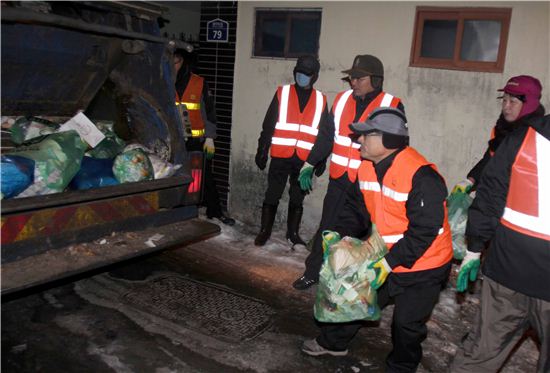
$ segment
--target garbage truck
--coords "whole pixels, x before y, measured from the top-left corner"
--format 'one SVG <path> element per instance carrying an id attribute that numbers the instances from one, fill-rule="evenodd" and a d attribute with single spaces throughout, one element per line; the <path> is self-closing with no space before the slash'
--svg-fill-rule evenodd
<path id="1" fill-rule="evenodd" d="M 187 152 L 185 146 L 185 130 L 181 114 L 175 106 L 173 52 L 176 47 L 192 48 L 187 44 L 162 37 L 159 24 L 166 9 L 152 2 L 77 1 L 71 2 L 14 1 L 1 3 L 1 118 L 43 118 L 61 124 L 80 113 L 93 122 L 110 121 L 117 135 L 127 143 L 136 142 L 179 169 L 169 177 L 116 184 L 81 190 L 66 188 L 58 192 L 3 199 L 1 205 L 1 296 L 75 276 L 103 270 L 110 265 L 158 251 L 199 241 L 220 233 L 219 226 L 198 218 L 203 161 L 201 152 Z M 3 123 L 1 152 L 3 156 L 18 151 Z"/>

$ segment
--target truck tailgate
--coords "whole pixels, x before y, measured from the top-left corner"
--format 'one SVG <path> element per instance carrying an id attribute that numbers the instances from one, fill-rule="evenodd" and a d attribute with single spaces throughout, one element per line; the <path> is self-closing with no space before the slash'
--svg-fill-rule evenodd
<path id="1" fill-rule="evenodd" d="M 220 226 L 195 218 L 184 221 L 145 229 L 140 231 L 116 232 L 89 242 L 70 245 L 2 265 L 1 282 L 1 294 L 4 295 L 99 268 L 118 262 L 158 251 L 190 244 L 219 234 Z"/>

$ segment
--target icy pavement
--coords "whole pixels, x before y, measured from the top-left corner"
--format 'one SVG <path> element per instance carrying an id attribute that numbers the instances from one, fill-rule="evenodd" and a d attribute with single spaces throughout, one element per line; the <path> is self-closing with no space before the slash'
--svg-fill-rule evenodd
<path id="1" fill-rule="evenodd" d="M 479 282 L 472 293 L 456 295 L 455 284 L 458 269 L 458 265 L 454 263 L 447 288 L 441 292 L 439 301 L 434 310 L 428 325 L 428 338 L 423 344 L 424 358 L 422 364 L 419 368 L 418 372 L 445 372 L 462 338 L 471 327 L 479 301 Z M 237 252 L 250 258 L 270 262 L 281 270 L 279 277 L 289 293 L 299 293 L 291 288 L 292 281 L 302 273 L 308 252 L 304 250 L 291 251 L 285 237 L 285 232 L 281 230 L 274 231 L 272 237 L 264 247 L 259 248 L 254 246 L 253 241 L 258 228 L 249 226 L 237 221 L 236 225 L 232 227 L 221 224 L 221 234 L 197 245 L 212 245 L 222 247 L 228 252 Z M 506 373 L 535 371 L 539 350 L 529 332 L 518 344 L 515 350 L 500 372 Z M 376 332 L 370 328 L 362 328 L 359 335 L 377 345 L 385 345 L 388 349 L 391 342 L 390 331 L 392 305 L 383 311 L 381 320 Z M 359 364 L 353 367 L 352 371 L 357 372 L 366 371 L 372 363 L 369 359 L 369 352 L 375 346 L 360 344 L 353 342 L 350 352 L 357 357 Z M 312 309 L 315 294 L 314 290 L 303 293 L 308 294 Z M 302 237 L 306 240 L 311 238 L 303 233 Z M 303 322 L 313 322 L 308 319 Z M 284 275 L 290 271 L 291 275 Z"/>

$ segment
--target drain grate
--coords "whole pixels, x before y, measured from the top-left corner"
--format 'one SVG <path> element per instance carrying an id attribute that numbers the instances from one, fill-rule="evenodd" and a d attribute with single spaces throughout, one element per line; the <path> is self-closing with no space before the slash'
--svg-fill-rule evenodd
<path id="1" fill-rule="evenodd" d="M 274 312 L 269 306 L 262 302 L 218 287 L 175 275 L 164 275 L 136 284 L 132 290 L 123 295 L 123 299 L 134 307 L 144 311 L 178 323 L 188 328 L 224 341 L 237 342 L 250 339 L 262 333 L 271 323 L 271 319 Z"/>

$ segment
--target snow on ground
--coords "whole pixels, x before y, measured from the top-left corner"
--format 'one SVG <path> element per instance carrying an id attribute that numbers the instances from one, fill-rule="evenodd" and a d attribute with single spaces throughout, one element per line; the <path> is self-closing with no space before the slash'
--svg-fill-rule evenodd
<path id="1" fill-rule="evenodd" d="M 439 301 L 434 310 L 428 325 L 429 332 L 427 340 L 423 344 L 424 356 L 423 365 L 419 368 L 419 372 L 441 372 L 446 370 L 464 336 L 472 326 L 476 310 L 479 305 L 480 287 L 478 282 L 471 293 L 464 295 L 457 295 L 455 285 L 458 268 L 458 264 L 454 264 L 447 287 L 441 292 Z M 284 230 L 278 230 L 274 231 L 271 238 L 265 246 L 261 248 L 254 246 L 254 239 L 259 230 L 258 226 L 251 226 L 238 221 L 235 226 L 231 227 L 221 224 L 221 234 L 209 240 L 222 246 L 227 250 L 238 250 L 252 256 L 270 260 L 281 264 L 281 268 L 290 268 L 301 273 L 304 267 L 304 261 L 308 254 L 305 249 L 292 251 L 287 243 Z M 505 373 L 511 373 L 535 371 L 539 353 L 533 332 L 528 332 L 518 344 L 500 372 Z M 390 334 L 391 314 L 393 309 L 391 305 L 383 311 L 379 328 L 386 328 L 387 343 L 391 343 Z M 302 238 L 307 241 L 310 237 L 303 235 Z M 368 356 L 363 363 L 368 364 Z"/>

